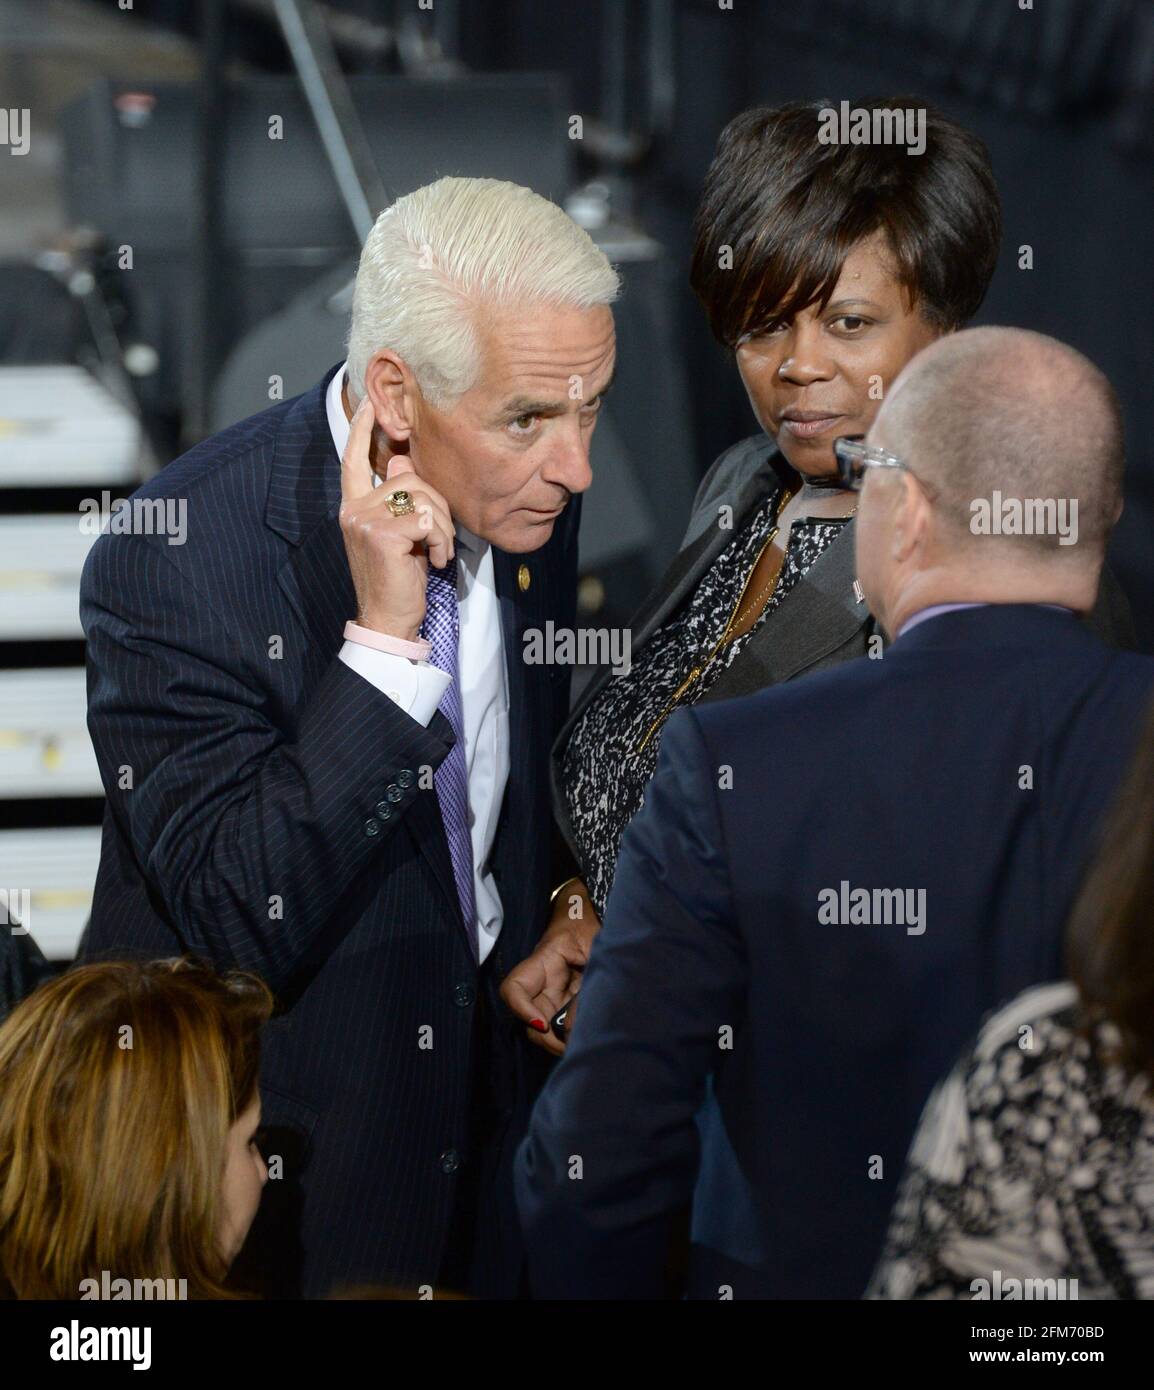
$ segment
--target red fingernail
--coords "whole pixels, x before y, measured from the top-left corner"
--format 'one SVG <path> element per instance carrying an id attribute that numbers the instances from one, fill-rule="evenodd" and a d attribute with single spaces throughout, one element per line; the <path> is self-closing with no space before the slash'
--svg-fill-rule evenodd
<path id="1" fill-rule="evenodd" d="M 547 1032 L 547 1025 L 542 1019 L 536 1018 L 530 1021 L 530 1026 L 542 1033 Z"/>

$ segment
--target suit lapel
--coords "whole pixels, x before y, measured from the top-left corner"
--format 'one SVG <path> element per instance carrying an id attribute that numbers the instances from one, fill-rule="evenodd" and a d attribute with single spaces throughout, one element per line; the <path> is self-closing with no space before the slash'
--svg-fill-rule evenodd
<path id="1" fill-rule="evenodd" d="M 658 629 L 672 616 L 694 591 L 704 575 L 744 525 L 765 496 L 775 476 L 769 454 L 756 470 L 742 479 L 735 501 L 727 504 L 733 507 L 733 525 L 725 528 L 715 524 L 716 518 L 706 518 L 704 529 L 673 558 L 665 574 L 629 624 L 631 652 L 635 655 Z M 606 669 L 588 684 L 572 711 L 555 744 L 556 750 L 563 750 L 575 725 L 612 677 L 612 670 Z M 553 767 L 555 788 L 558 769 Z"/>
<path id="2" fill-rule="evenodd" d="M 675 613 L 697 587 L 703 576 L 749 520 L 751 515 L 762 502 L 775 477 L 767 457 L 762 466 L 742 480 L 735 500 L 724 504 L 732 507 L 732 525 L 724 528 L 717 524 L 718 517 L 707 518 L 703 531 L 675 556 L 654 594 L 631 622 L 633 647 L 639 648 Z"/>
<path id="3" fill-rule="evenodd" d="M 509 746 L 513 754 L 511 761 L 515 770 L 517 763 L 515 750 L 531 747 L 531 723 L 533 703 L 529 697 L 529 669 L 522 658 L 525 627 L 532 625 L 538 605 L 545 599 L 539 564 L 534 564 L 533 556 L 513 555 L 493 547 L 494 580 L 499 602 L 506 671 L 509 712 Z M 516 576 L 523 564 L 528 566 L 530 586 L 527 592 L 521 590 Z M 536 587 L 532 582 L 536 572 Z"/>
<path id="4" fill-rule="evenodd" d="M 327 420 L 325 396 L 332 371 L 321 384 L 292 403 L 274 440 L 265 523 L 293 547 L 278 574 L 278 583 L 311 641 L 305 663 L 311 674 L 327 665 L 341 645 L 344 622 L 355 612 L 355 598 L 337 515 L 340 503 L 340 470 Z"/>
<path id="5" fill-rule="evenodd" d="M 356 614 L 356 596 L 349 572 L 343 538 L 336 516 L 317 525 L 292 552 L 278 574 L 279 583 L 310 639 L 305 661 L 311 676 L 317 675 L 326 668 L 342 645 L 344 623 Z"/>
<path id="6" fill-rule="evenodd" d="M 854 589 L 855 578 L 854 523 L 850 520 L 796 584 L 785 602 L 751 637 L 733 663 L 710 688 L 702 702 L 733 698 L 785 681 L 848 641 L 871 617 L 866 603 L 858 601 Z"/>

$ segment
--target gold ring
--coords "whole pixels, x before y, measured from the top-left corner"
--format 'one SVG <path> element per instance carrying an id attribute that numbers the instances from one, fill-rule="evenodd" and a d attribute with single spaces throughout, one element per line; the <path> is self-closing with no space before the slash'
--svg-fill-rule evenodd
<path id="1" fill-rule="evenodd" d="M 391 513 L 395 516 L 410 514 L 415 511 L 415 506 L 409 491 L 402 489 L 397 489 L 388 494 L 385 500 Z"/>

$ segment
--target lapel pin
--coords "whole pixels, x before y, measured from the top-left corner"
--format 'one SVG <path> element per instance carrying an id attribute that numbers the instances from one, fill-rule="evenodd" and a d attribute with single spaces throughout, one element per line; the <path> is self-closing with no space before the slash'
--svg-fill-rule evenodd
<path id="1" fill-rule="evenodd" d="M 856 602 L 860 604 L 865 601 L 865 596 L 859 581 L 856 578 L 853 582 L 853 590 Z"/>
<path id="2" fill-rule="evenodd" d="M 517 579 L 519 588 L 522 592 L 526 592 L 530 588 L 531 578 L 529 567 L 525 564 L 520 564 L 517 574 Z"/>

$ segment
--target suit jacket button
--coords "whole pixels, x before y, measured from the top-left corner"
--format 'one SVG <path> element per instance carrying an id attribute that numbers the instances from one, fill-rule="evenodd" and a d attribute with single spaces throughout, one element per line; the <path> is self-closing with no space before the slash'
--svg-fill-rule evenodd
<path id="1" fill-rule="evenodd" d="M 458 1171 L 460 1164 L 460 1157 L 457 1151 L 450 1149 L 441 1154 L 439 1164 L 442 1172 L 446 1174 L 453 1174 Z"/>
<path id="2" fill-rule="evenodd" d="M 389 820 L 394 812 L 391 804 L 387 801 L 380 801 L 374 809 L 375 815 L 382 822 Z"/>
<path id="3" fill-rule="evenodd" d="M 453 1001 L 456 1006 L 464 1008 L 472 1004 L 475 998 L 475 992 L 473 987 L 466 983 L 458 983 L 453 990 Z"/>
<path id="4" fill-rule="evenodd" d="M 413 771 L 409 769 L 403 769 L 397 774 L 396 781 L 397 785 L 404 789 L 410 788 L 414 783 L 415 779 L 415 775 Z"/>
<path id="5" fill-rule="evenodd" d="M 366 836 L 371 838 L 379 835 L 381 828 L 381 823 L 376 819 L 371 819 L 366 821 L 363 828 Z"/>
<path id="6" fill-rule="evenodd" d="M 388 801 L 395 804 L 400 802 L 403 798 L 404 793 L 398 785 L 394 783 L 388 786 L 385 794 Z"/>

